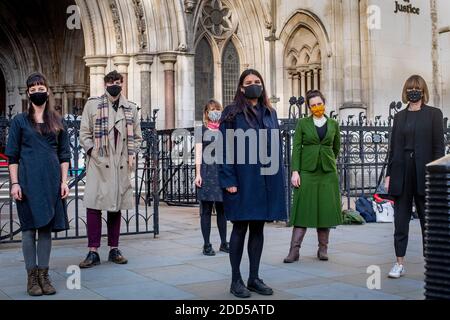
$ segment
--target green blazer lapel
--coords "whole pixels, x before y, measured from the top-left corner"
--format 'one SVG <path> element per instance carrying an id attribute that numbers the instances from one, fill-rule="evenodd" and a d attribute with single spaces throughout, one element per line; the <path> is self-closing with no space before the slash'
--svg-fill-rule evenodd
<path id="1" fill-rule="evenodd" d="M 310 132 L 309 133 L 313 138 L 315 143 L 320 144 L 320 139 L 317 132 L 312 116 L 311 116 L 309 117 L 308 117 L 309 129 Z"/>
<path id="2" fill-rule="evenodd" d="M 333 131 L 333 122 L 329 117 L 325 117 L 327 118 L 326 126 L 327 124 L 327 132 L 323 140 L 321 141 L 316 129 L 313 118 L 309 116 L 308 120 L 310 129 L 312 134 L 314 138 L 314 142 L 318 144 L 324 144 L 328 143 L 330 138 Z"/>
<path id="3" fill-rule="evenodd" d="M 327 128 L 327 132 L 325 138 L 322 140 L 322 144 L 327 143 L 330 138 L 331 135 L 333 130 L 333 123 L 331 119 L 327 117 L 327 124 L 326 122 Z"/>

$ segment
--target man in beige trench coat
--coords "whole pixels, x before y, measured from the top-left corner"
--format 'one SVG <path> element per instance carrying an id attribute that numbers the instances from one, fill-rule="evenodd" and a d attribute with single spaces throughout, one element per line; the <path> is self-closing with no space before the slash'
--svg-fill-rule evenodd
<path id="1" fill-rule="evenodd" d="M 114 71 L 105 76 L 105 94 L 100 97 L 90 98 L 85 106 L 82 117 L 80 131 L 80 143 L 87 155 L 86 162 L 86 185 L 84 195 L 84 204 L 87 209 L 87 227 L 89 252 L 85 260 L 80 263 L 80 268 L 89 268 L 100 264 L 100 257 L 97 251 L 100 246 L 102 231 L 102 210 L 108 212 L 107 220 L 109 255 L 109 261 L 119 264 L 124 264 L 128 262 L 118 248 L 121 222 L 121 211 L 133 209 L 134 205 L 133 188 L 131 179 L 135 169 L 137 151 L 142 141 L 142 137 L 137 107 L 122 95 L 123 76 Z"/>

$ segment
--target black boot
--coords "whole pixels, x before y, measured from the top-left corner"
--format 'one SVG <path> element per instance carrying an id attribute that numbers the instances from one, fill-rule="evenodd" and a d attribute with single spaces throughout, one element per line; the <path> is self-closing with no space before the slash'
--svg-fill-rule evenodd
<path id="1" fill-rule="evenodd" d="M 255 292 L 259 294 L 269 296 L 269 295 L 273 295 L 273 290 L 264 283 L 263 280 L 259 279 L 249 279 L 248 282 L 247 287 L 250 291 Z"/>
<path id="2" fill-rule="evenodd" d="M 109 261 L 118 264 L 127 264 L 128 262 L 128 260 L 124 257 L 119 249 L 115 248 L 115 249 L 110 250 L 109 255 Z"/>
<path id="3" fill-rule="evenodd" d="M 98 253 L 93 251 L 90 251 L 87 256 L 86 259 L 79 264 L 79 267 L 83 269 L 86 268 L 90 268 L 94 266 L 102 264 L 101 263 L 100 258 Z"/>
<path id="4" fill-rule="evenodd" d="M 222 252 L 227 253 L 231 252 L 230 251 L 229 247 L 229 243 L 227 241 L 226 243 L 222 243 L 219 250 Z"/>
<path id="5" fill-rule="evenodd" d="M 230 292 L 231 293 L 235 296 L 239 298 L 249 298 L 251 295 L 250 291 L 247 288 L 244 283 L 242 279 L 238 279 L 240 280 L 233 281 L 231 285 Z"/>
<path id="6" fill-rule="evenodd" d="M 213 249 L 211 244 L 205 244 L 203 248 L 203 255 L 208 256 L 215 256 L 216 254 L 214 250 Z"/>

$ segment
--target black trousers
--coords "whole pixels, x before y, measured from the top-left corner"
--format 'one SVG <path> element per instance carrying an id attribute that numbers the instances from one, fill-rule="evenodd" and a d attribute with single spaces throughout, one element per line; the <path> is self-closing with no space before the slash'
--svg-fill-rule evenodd
<path id="1" fill-rule="evenodd" d="M 403 187 L 403 193 L 399 196 L 395 198 L 395 203 L 394 208 L 395 212 L 394 217 L 394 225 L 395 229 L 394 238 L 394 245 L 397 258 L 398 257 L 405 257 L 408 243 L 409 225 L 412 215 L 412 206 L 414 201 L 417 213 L 420 220 L 422 235 L 422 239 L 424 244 L 425 218 L 425 196 L 417 194 L 417 189 L 416 166 L 414 156 L 411 156 L 410 152 L 405 152 L 405 171 Z"/>

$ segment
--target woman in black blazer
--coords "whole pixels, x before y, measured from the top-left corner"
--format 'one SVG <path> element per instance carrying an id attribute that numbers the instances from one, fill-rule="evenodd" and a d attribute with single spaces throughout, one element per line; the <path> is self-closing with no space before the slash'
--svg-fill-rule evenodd
<path id="1" fill-rule="evenodd" d="M 389 194 L 395 198 L 394 215 L 394 224 L 395 228 L 394 243 L 397 260 L 389 274 L 390 278 L 398 278 L 405 274 L 404 261 L 408 242 L 409 224 L 411 219 L 413 199 L 420 220 L 422 235 L 424 239 L 425 183 L 425 173 L 427 164 L 444 156 L 444 134 L 443 115 L 441 110 L 427 105 L 429 98 L 428 86 L 422 76 L 414 75 L 407 80 L 404 86 L 402 97 L 404 103 L 408 103 L 407 108 L 396 114 L 390 140 L 390 151 L 386 182 Z"/>

